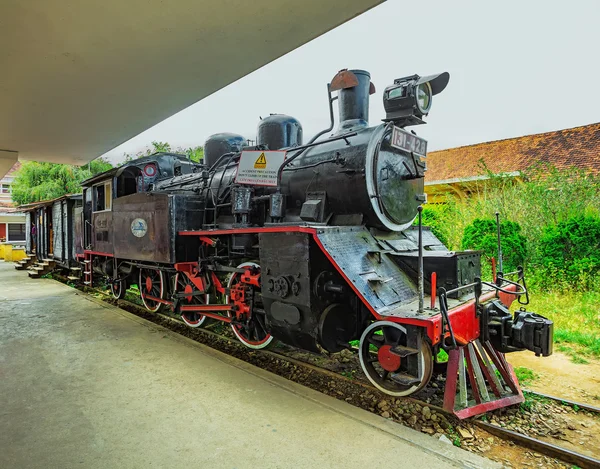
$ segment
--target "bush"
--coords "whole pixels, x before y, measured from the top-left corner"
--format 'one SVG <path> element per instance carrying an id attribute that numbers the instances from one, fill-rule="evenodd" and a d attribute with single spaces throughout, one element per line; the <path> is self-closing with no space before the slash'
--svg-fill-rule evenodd
<path id="1" fill-rule="evenodd" d="M 442 220 L 440 220 L 440 215 L 442 208 L 434 208 L 424 207 L 422 213 L 422 222 L 423 226 L 429 227 L 431 231 L 443 244 L 447 246 L 448 242 L 444 229 Z M 418 216 L 414 221 L 413 225 L 418 226 Z"/>
<path id="2" fill-rule="evenodd" d="M 580 288 L 587 288 L 595 276 L 600 273 L 600 218 L 592 216 L 577 216 L 568 219 L 553 226 L 546 227 L 540 241 L 539 249 L 542 266 L 551 280 L 558 276 Z"/>
<path id="3" fill-rule="evenodd" d="M 461 245 L 463 249 L 467 249 L 482 250 L 485 258 L 489 260 L 493 257 L 497 257 L 497 226 L 495 220 L 487 219 L 475 219 L 472 223 L 465 228 Z M 527 254 L 526 241 L 525 237 L 521 233 L 521 228 L 519 224 L 514 222 L 505 220 L 500 223 L 501 239 L 503 258 L 503 269 L 505 273 L 513 271 L 519 266 L 523 265 Z"/>

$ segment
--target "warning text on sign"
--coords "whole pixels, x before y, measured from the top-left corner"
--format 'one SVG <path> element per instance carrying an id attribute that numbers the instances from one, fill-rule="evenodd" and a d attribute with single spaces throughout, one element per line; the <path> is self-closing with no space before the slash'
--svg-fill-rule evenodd
<path id="1" fill-rule="evenodd" d="M 277 186 L 278 182 L 277 177 L 280 166 L 284 163 L 286 155 L 286 151 L 244 151 L 241 155 L 235 182 L 239 184 L 245 184 L 263 186 Z"/>

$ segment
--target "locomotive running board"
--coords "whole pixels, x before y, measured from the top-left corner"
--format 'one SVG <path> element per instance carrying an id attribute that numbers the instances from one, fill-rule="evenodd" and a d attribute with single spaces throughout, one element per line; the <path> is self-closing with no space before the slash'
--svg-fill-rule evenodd
<path id="1" fill-rule="evenodd" d="M 511 366 L 506 360 L 503 354 L 496 351 L 489 342 L 483 343 L 478 339 L 472 342 L 449 351 L 449 355 L 444 400 L 444 409 L 455 414 L 458 418 L 462 419 L 477 415 L 496 409 L 523 402 L 524 398 L 517 379 Z"/>

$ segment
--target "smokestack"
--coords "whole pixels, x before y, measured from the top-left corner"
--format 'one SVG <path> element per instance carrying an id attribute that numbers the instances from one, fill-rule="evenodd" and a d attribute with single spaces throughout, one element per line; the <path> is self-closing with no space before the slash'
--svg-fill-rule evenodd
<path id="1" fill-rule="evenodd" d="M 355 76 L 358 82 L 355 86 L 340 89 L 338 96 L 339 114 L 339 120 L 338 133 L 349 130 L 351 128 L 364 127 L 368 127 L 369 101 L 369 96 L 372 89 L 374 89 L 371 84 L 369 72 L 362 70 L 351 70 L 350 72 Z"/>

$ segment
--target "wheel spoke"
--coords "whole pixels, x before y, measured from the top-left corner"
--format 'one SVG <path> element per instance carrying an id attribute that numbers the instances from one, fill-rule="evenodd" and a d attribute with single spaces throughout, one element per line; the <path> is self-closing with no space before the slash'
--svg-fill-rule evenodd
<path id="1" fill-rule="evenodd" d="M 265 326 L 261 317 L 257 315 L 255 318 L 257 323 L 264 333 L 266 335 L 268 335 L 268 331 L 267 331 Z"/>
<path id="2" fill-rule="evenodd" d="M 258 329 L 257 322 L 258 321 L 252 321 L 254 334 L 256 340 L 259 341 L 261 340 L 261 335 Z"/>
<path id="3" fill-rule="evenodd" d="M 383 330 L 383 335 L 385 343 L 385 344 L 390 345 L 397 345 L 401 337 L 401 334 L 398 334 L 398 330 L 394 329 L 390 327 L 384 327 Z"/>
<path id="4" fill-rule="evenodd" d="M 377 346 L 375 347 L 380 348 L 383 344 L 384 346 L 385 339 L 381 336 L 375 335 L 371 335 L 367 337 L 367 342 L 372 345 Z"/>
<path id="5" fill-rule="evenodd" d="M 390 371 L 384 370 L 382 375 L 381 376 L 382 381 L 385 381 L 387 378 L 389 374 L 389 372 Z"/>

